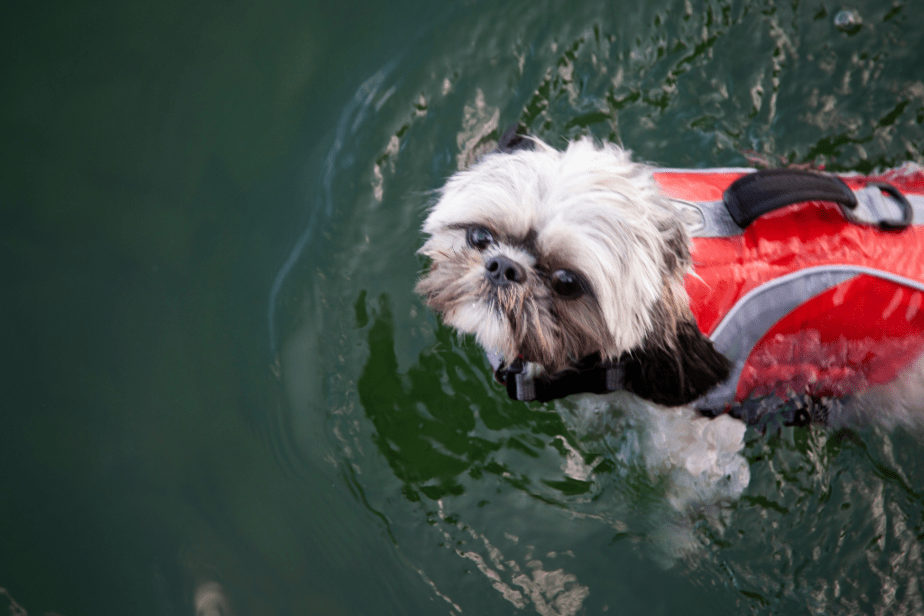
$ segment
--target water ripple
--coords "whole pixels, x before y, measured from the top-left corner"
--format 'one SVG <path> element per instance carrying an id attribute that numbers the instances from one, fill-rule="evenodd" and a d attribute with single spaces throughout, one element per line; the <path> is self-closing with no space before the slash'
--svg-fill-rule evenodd
<path id="1" fill-rule="evenodd" d="M 692 167 L 798 164 L 861 171 L 924 162 L 924 86 L 918 75 L 921 33 L 912 25 L 924 17 L 919 6 L 861 3 L 862 29 L 844 33 L 824 7 L 792 3 L 668 0 L 627 10 L 608 5 L 549 1 L 458 7 L 365 82 L 343 109 L 319 189 L 320 206 L 274 282 L 268 319 L 289 399 L 291 440 L 343 482 L 445 609 L 458 613 L 508 613 L 511 607 L 561 614 L 588 611 L 723 613 L 920 613 L 924 503 L 919 492 L 924 454 L 920 435 L 906 427 L 787 428 L 772 434 L 746 433 L 743 453 L 748 462 L 704 493 L 689 467 L 650 465 L 649 419 L 626 405 L 600 410 L 517 404 L 505 399 L 477 346 L 442 327 L 413 294 L 414 280 L 424 263 L 415 256 L 427 200 L 444 179 L 491 148 L 501 128 L 517 120 L 555 145 L 584 133 L 623 143 L 643 159 L 667 166 Z M 323 221 L 325 257 L 307 263 L 305 246 L 321 234 Z"/>

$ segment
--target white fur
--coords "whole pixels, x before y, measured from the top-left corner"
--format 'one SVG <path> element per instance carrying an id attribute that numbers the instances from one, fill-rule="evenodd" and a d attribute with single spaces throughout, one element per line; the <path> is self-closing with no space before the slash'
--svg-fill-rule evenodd
<path id="1" fill-rule="evenodd" d="M 597 439 L 602 435 L 620 435 L 606 444 L 612 447 L 616 458 L 633 465 L 640 464 L 653 483 L 664 485 L 664 498 L 672 511 L 654 513 L 648 538 L 653 548 L 652 556 L 663 566 L 670 567 L 679 559 L 696 552 L 701 546 L 701 537 L 695 526 L 699 519 L 705 519 L 719 532 L 726 526 L 731 504 L 737 501 L 749 484 L 750 469 L 743 455 L 745 424 L 726 415 L 709 420 L 688 407 L 666 408 L 656 406 L 625 392 L 617 392 L 606 396 L 580 395 L 558 403 L 557 410 L 578 439 Z M 592 469 L 585 468 L 580 480 L 592 480 Z"/>
<path id="2" fill-rule="evenodd" d="M 429 256 L 457 251 L 465 241 L 465 233 L 457 227 L 479 223 L 494 229 L 501 225 L 510 235 L 525 236 L 531 229 L 537 231 L 537 250 L 573 264 L 588 278 L 598 299 L 615 346 L 613 354 L 636 347 L 652 329 L 651 307 L 664 291 L 665 239 L 662 230 L 679 219 L 676 207 L 659 192 L 649 167 L 631 161 L 629 152 L 608 143 L 597 147 L 590 138 L 584 138 L 570 144 L 562 153 L 535 139 L 535 151 L 522 150 L 507 154 L 489 156 L 472 168 L 454 175 L 447 183 L 422 229 L 431 236 L 420 252 Z M 473 325 L 475 318 L 458 315 L 445 315 L 446 321 L 463 332 L 474 333 L 487 348 L 504 349 L 504 341 L 493 338 L 505 332 L 491 324 L 484 331 Z M 685 290 L 678 284 L 673 291 L 685 298 Z"/>

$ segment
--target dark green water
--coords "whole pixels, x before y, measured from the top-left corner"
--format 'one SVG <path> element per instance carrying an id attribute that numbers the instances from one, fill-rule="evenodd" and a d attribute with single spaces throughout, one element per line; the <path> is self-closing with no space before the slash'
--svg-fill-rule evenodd
<path id="1" fill-rule="evenodd" d="M 273 0 L 263 3 L 26 3 L 4 8 L 0 23 L 2 163 L 0 167 L 0 344 L 4 350 L 0 401 L 0 609 L 12 600 L 30 614 L 193 614 L 196 588 L 217 581 L 236 614 L 843 614 L 924 612 L 924 435 L 900 428 L 802 429 L 746 437 L 751 480 L 740 499 L 679 519 L 667 502 L 665 483 L 645 471 L 625 432 L 576 425 L 567 410 L 511 403 L 491 381 L 482 353 L 438 324 L 411 291 L 424 263 L 415 254 L 429 190 L 491 145 L 500 128 L 517 120 L 554 145 L 585 133 L 618 141 L 658 166 L 701 167 L 805 163 L 859 172 L 924 160 L 924 6 L 920 2 L 616 2 L 300 3 Z M 854 8 L 862 23 L 839 30 L 836 15 Z"/>

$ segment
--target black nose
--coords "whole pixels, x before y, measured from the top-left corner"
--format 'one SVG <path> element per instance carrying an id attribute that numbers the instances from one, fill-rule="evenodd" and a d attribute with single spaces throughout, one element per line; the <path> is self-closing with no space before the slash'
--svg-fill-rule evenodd
<path id="1" fill-rule="evenodd" d="M 500 286 L 505 286 L 514 283 L 519 283 L 525 281 L 525 273 L 522 267 L 513 261 L 503 256 L 498 255 L 493 257 L 487 261 L 485 265 L 488 279 L 495 285 Z"/>

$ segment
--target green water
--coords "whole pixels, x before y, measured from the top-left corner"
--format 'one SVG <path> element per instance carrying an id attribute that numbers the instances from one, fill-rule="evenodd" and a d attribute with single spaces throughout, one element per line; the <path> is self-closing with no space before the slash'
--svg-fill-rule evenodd
<path id="1" fill-rule="evenodd" d="M 918 2 L 708 2 L 304 3 L 271 0 L 263 3 L 26 3 L 4 8 L 0 23 L 2 163 L 0 167 L 0 343 L 3 353 L 0 441 L 0 589 L 0 611 L 12 601 L 30 614 L 193 614 L 196 588 L 217 581 L 236 614 L 843 614 L 924 612 L 924 436 L 901 428 L 791 429 L 778 434 L 747 434 L 751 482 L 739 501 L 699 511 L 679 535 L 660 480 L 645 473 L 624 432 L 575 425 L 566 410 L 512 403 L 493 383 L 477 346 L 442 328 L 411 291 L 424 262 L 414 254 L 430 190 L 489 147 L 501 128 L 518 120 L 555 146 L 583 133 L 621 142 L 643 160 L 678 168 L 803 163 L 860 172 L 924 161 L 924 5 Z M 839 30 L 834 21 L 842 8 L 854 9 L 862 23 Z M 672 536 L 693 546 L 672 552 Z"/>

